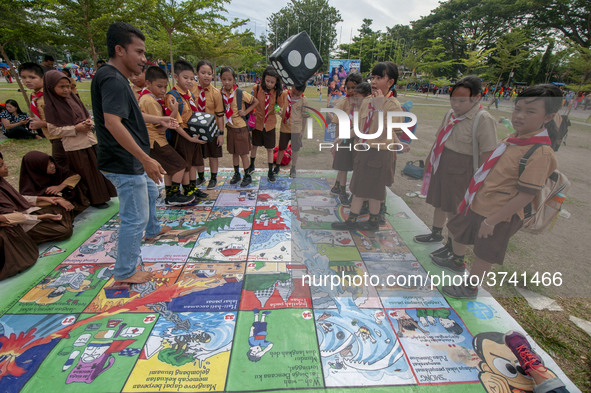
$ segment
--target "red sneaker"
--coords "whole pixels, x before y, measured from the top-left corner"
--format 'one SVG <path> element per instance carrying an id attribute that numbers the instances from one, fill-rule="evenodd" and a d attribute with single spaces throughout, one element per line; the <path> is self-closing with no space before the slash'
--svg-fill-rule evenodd
<path id="1" fill-rule="evenodd" d="M 515 355 L 524 371 L 530 374 L 535 372 L 543 376 L 548 370 L 544 365 L 542 359 L 532 350 L 530 345 L 526 338 L 521 333 L 514 331 L 512 331 L 505 334 L 505 342 L 507 346 Z"/>

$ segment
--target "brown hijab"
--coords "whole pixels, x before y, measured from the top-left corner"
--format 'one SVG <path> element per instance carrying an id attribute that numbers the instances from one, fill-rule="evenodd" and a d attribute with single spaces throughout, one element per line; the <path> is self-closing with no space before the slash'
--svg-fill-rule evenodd
<path id="1" fill-rule="evenodd" d="M 52 70 L 44 73 L 44 95 L 45 105 L 44 109 L 47 122 L 59 127 L 70 126 L 74 126 L 88 118 L 89 114 L 78 96 L 72 93 L 67 97 L 62 97 L 55 93 L 55 88 L 61 79 L 65 79 L 69 81 L 68 77 L 61 72 L 56 70 Z"/>
<path id="2" fill-rule="evenodd" d="M 17 192 L 4 178 L 0 178 L 0 214 L 8 214 L 16 212 L 14 211 L 22 212 L 26 210 L 31 207 L 29 203 L 24 199 L 22 195 Z"/>
<path id="3" fill-rule="evenodd" d="M 58 165 L 51 156 L 39 151 L 31 151 L 23 156 L 20 173 L 19 190 L 22 195 L 37 196 L 45 195 L 47 187 L 61 184 L 66 179 L 76 173 L 68 169 Z M 53 162 L 56 168 L 56 173 L 52 175 L 47 174 L 47 167 L 50 160 Z"/>

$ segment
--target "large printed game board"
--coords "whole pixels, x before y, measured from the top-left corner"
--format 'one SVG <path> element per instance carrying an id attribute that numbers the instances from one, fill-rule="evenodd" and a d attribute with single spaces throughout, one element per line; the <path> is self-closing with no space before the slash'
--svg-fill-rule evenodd
<path id="1" fill-rule="evenodd" d="M 142 269 L 154 272 L 155 280 L 139 285 L 120 285 L 112 280 L 119 226 L 117 215 L 96 225 L 74 248 L 66 249 L 59 244 L 48 247 L 47 254 L 61 253 L 60 261 L 9 305 L 0 319 L 0 392 L 124 392 L 301 391 L 352 392 L 365 391 L 526 392 L 532 390 L 532 380 L 524 374 L 512 352 L 503 344 L 503 332 L 521 329 L 492 297 L 484 296 L 472 302 L 446 299 L 437 288 L 431 288 L 429 275 L 442 273 L 429 260 L 428 253 L 441 245 L 417 245 L 411 237 L 427 229 L 401 199 L 388 193 L 388 222 L 376 232 L 331 230 L 331 223 L 346 220 L 349 211 L 331 194 L 326 172 L 308 172 L 294 180 L 280 176 L 275 184 L 260 176 L 247 190 L 229 184 L 224 176 L 206 201 L 187 207 L 157 207 L 162 224 L 172 227 L 170 232 L 142 245 Z M 576 390 L 549 356 L 543 353 L 547 366 Z"/>

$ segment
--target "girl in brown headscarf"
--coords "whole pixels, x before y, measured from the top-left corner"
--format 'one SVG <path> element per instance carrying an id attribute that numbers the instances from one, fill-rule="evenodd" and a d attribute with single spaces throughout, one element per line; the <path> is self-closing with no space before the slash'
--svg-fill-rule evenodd
<path id="1" fill-rule="evenodd" d="M 49 133 L 62 138 L 62 142 L 72 169 L 81 176 L 89 191 L 88 196 L 93 207 L 108 208 L 107 202 L 117 194 L 114 187 L 99 171 L 97 165 L 96 149 L 97 139 L 93 132 L 93 122 L 79 97 L 71 92 L 69 79 L 62 73 L 56 70 L 45 72 L 44 81 L 45 113 Z"/>
<path id="2" fill-rule="evenodd" d="M 5 179 L 8 174 L 8 169 L 4 162 L 2 155 L 0 153 L 0 280 L 12 276 L 28 268 L 36 262 L 38 254 L 37 245 L 42 242 L 63 240 L 69 238 L 72 233 L 71 211 L 74 206 L 64 199 L 59 197 L 25 197 L 18 193 Z"/>
<path id="3" fill-rule="evenodd" d="M 22 159 L 20 174 L 19 190 L 22 195 L 31 196 L 60 196 L 74 204 L 76 213 L 79 213 L 89 206 L 89 201 L 85 194 L 88 190 L 80 183 L 81 177 L 69 169 L 58 165 L 52 157 L 45 153 L 38 151 L 29 151 Z"/>

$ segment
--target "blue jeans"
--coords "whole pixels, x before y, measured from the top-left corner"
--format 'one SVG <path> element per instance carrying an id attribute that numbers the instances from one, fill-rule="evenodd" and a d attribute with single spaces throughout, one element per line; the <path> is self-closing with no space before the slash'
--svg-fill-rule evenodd
<path id="1" fill-rule="evenodd" d="M 159 194 L 156 184 L 146 174 L 140 175 L 134 175 L 103 172 L 104 176 L 116 187 L 119 200 L 119 214 L 121 223 L 118 236 L 117 255 L 114 272 L 115 280 L 122 280 L 130 277 L 135 273 L 139 261 L 141 264 L 140 248 L 144 231 L 147 237 L 154 237 L 160 233 L 160 225 L 156 213 L 156 200 Z"/>

